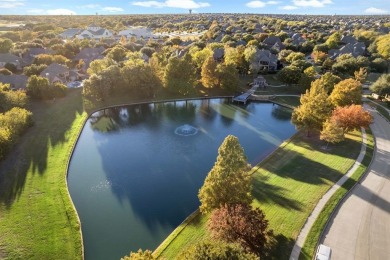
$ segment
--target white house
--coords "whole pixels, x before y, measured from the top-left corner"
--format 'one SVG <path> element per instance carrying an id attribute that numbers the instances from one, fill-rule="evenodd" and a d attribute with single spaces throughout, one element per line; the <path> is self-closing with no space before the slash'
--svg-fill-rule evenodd
<path id="1" fill-rule="evenodd" d="M 144 39 L 153 38 L 157 38 L 156 35 L 153 34 L 152 29 L 146 27 L 136 26 L 138 27 L 132 26 L 125 30 L 120 31 L 118 34 L 118 36 L 124 36 L 127 38 L 135 37 L 138 39 L 142 38 Z"/>
<path id="2" fill-rule="evenodd" d="M 93 24 L 92 24 L 88 26 L 87 29 L 81 31 L 76 37 L 79 39 L 93 39 L 98 40 L 104 38 L 108 38 L 113 37 L 113 33 L 107 29 L 103 28 L 100 27 Z"/>

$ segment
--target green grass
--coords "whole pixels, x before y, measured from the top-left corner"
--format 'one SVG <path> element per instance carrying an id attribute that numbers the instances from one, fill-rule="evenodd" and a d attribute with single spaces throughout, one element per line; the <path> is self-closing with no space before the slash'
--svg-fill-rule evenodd
<path id="1" fill-rule="evenodd" d="M 300 105 L 300 97 L 292 96 L 277 96 L 271 100 L 273 101 L 280 104 L 286 104 L 290 106 L 296 107 Z"/>
<path id="2" fill-rule="evenodd" d="M 274 153 L 253 169 L 253 187 L 252 194 L 254 198 L 253 206 L 260 208 L 264 211 L 275 234 L 275 242 L 271 251 L 272 259 L 287 259 L 291 252 L 294 242 L 307 218 L 321 197 L 353 164 L 360 150 L 361 140 L 361 132 L 355 132 L 347 136 L 346 141 L 340 144 L 331 146 L 331 150 L 322 150 L 324 143 L 318 140 L 318 137 L 307 137 L 301 132 L 282 144 Z M 200 216 L 196 220 L 189 223 L 179 232 L 173 234 L 167 238 L 166 248 L 160 247 L 156 255 L 168 259 L 172 259 L 184 249 L 196 242 L 209 237 L 206 228 L 207 216 Z"/>
<path id="3" fill-rule="evenodd" d="M 0 165 L 0 233 L 0 258 L 9 259 L 82 259 L 82 245 L 79 221 L 67 190 L 66 177 L 68 161 L 74 144 L 86 118 L 83 108 L 80 90 L 70 92 L 67 97 L 51 102 L 32 102 L 31 109 L 34 115 L 34 126 L 26 132 L 17 145 Z"/>
<path id="4" fill-rule="evenodd" d="M 326 224 L 332 213 L 335 209 L 339 202 L 345 195 L 356 183 L 362 176 L 366 171 L 372 159 L 374 150 L 374 144 L 373 137 L 370 130 L 367 130 L 367 144 L 366 153 L 363 160 L 361 165 L 358 168 L 352 175 L 333 195 L 326 204 L 310 230 L 301 252 L 299 259 L 304 260 L 310 260 L 315 253 L 316 247 L 321 235 L 321 233 L 324 229 Z"/>

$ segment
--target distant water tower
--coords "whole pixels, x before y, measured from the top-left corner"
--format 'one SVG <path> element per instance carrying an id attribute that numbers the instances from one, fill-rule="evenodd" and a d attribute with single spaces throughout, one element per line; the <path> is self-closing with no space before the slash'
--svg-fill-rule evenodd
<path id="1" fill-rule="evenodd" d="M 189 9 L 189 13 L 191 16 L 192 13 L 192 9 Z"/>

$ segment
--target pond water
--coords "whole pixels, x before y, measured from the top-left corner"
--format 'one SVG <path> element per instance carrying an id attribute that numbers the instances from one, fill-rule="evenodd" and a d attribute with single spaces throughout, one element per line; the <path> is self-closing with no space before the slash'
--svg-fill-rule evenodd
<path id="1" fill-rule="evenodd" d="M 136 251 L 140 248 L 153 250 L 191 213 L 196 210 L 199 205 L 197 194 L 207 174 L 214 164 L 220 146 L 226 136 L 230 134 L 237 136 L 246 153 L 249 162 L 253 165 L 260 161 L 294 133 L 294 126 L 290 123 L 291 113 L 288 109 L 269 103 L 251 103 L 246 106 L 238 106 L 230 103 L 230 99 L 206 99 L 200 100 L 182 101 L 136 105 L 106 109 L 95 113 L 89 118 L 82 132 L 73 154 L 68 174 L 69 190 L 81 220 L 85 251 L 85 259 L 119 259 L 131 251 Z"/>

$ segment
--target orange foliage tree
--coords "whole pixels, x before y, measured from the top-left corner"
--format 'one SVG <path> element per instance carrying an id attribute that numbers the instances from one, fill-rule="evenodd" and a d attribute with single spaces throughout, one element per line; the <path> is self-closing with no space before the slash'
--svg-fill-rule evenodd
<path id="1" fill-rule="evenodd" d="M 356 129 L 362 128 L 368 128 L 373 121 L 372 115 L 368 111 L 364 110 L 362 105 L 353 105 L 342 107 L 338 107 L 332 112 L 331 121 L 335 122 L 337 126 L 343 129 L 344 133 L 346 133 Z"/>

